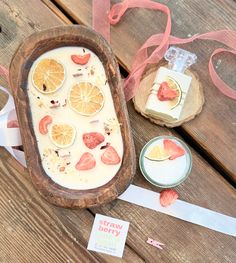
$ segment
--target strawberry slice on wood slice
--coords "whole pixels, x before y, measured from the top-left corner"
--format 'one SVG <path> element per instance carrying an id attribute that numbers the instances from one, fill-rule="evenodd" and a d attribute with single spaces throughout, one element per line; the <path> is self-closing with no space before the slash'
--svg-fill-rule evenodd
<path id="1" fill-rule="evenodd" d="M 170 155 L 169 160 L 173 160 L 179 157 L 184 155 L 185 154 L 185 150 L 181 147 L 171 140 L 167 139 L 164 139 L 163 144 L 164 144 L 164 148 L 168 153 Z"/>
<path id="2" fill-rule="evenodd" d="M 178 198 L 178 193 L 175 191 L 171 189 L 165 189 L 167 190 L 163 190 L 160 194 L 160 202 L 161 206 L 166 207 L 174 203 Z"/>
<path id="3" fill-rule="evenodd" d="M 76 64 L 83 65 L 87 64 L 90 58 L 91 54 L 89 52 L 88 54 L 82 55 L 71 55 L 71 57 L 72 61 Z"/>
<path id="4" fill-rule="evenodd" d="M 167 82 L 162 82 L 158 91 L 157 96 L 160 101 L 166 101 L 175 99 L 178 95 L 178 92 L 175 90 L 170 88 Z"/>
<path id="5" fill-rule="evenodd" d="M 39 132 L 44 135 L 48 133 L 48 125 L 52 123 L 53 120 L 51 116 L 49 115 L 44 116 L 40 121 L 39 124 Z"/>
<path id="6" fill-rule="evenodd" d="M 76 167 L 77 170 L 89 170 L 95 167 L 96 165 L 96 161 L 94 157 L 91 153 L 87 152 L 83 154 L 78 162 L 75 167 Z"/>
<path id="7" fill-rule="evenodd" d="M 96 132 L 89 132 L 91 133 L 87 133 L 83 134 L 83 141 L 86 146 L 90 149 L 93 149 L 97 147 L 95 146 L 97 146 L 103 142 L 104 142 L 105 138 L 103 135 L 103 134 Z"/>
<path id="8" fill-rule="evenodd" d="M 108 165 L 115 165 L 120 163 L 121 159 L 118 154 L 116 150 L 112 146 L 108 146 L 105 150 L 101 157 L 101 161 L 105 164 Z"/>

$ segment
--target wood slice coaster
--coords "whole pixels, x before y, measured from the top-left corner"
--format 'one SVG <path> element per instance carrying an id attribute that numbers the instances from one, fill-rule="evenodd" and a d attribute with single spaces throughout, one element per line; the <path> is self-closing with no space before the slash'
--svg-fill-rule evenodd
<path id="1" fill-rule="evenodd" d="M 155 78 L 157 70 L 156 68 L 152 68 L 145 73 L 140 83 L 140 85 L 133 100 L 135 109 L 142 115 L 147 118 L 151 121 L 161 126 L 164 126 L 172 128 L 182 125 L 184 123 L 193 119 L 201 112 L 204 102 L 204 95 L 202 86 L 196 73 L 190 70 L 186 70 L 186 74 L 192 77 L 191 87 L 187 96 L 181 115 L 180 119 L 172 122 L 167 122 L 146 114 L 145 111 L 145 105 Z M 166 64 L 162 66 L 168 66 Z"/>

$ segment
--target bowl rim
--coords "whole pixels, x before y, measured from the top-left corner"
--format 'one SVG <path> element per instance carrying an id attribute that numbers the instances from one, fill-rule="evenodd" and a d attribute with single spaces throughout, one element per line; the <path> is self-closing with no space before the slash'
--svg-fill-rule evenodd
<path id="1" fill-rule="evenodd" d="M 186 143 L 184 142 L 180 139 L 174 136 L 168 135 L 163 135 L 155 137 L 147 142 L 143 147 L 140 153 L 139 160 L 139 164 L 140 170 L 145 179 L 153 185 L 154 185 L 161 188 L 170 188 L 175 187 L 179 185 L 187 179 L 191 172 L 192 168 L 192 155 L 190 150 Z M 184 148 L 189 157 L 189 166 L 187 171 L 184 177 L 179 180 L 178 182 L 171 184 L 161 184 L 157 182 L 150 178 L 148 174 L 145 169 L 143 161 L 144 157 L 144 154 L 148 147 L 154 142 L 159 140 L 161 139 L 173 139 L 179 142 Z"/>
<path id="2" fill-rule="evenodd" d="M 10 63 L 10 83 L 16 107 L 17 114 L 20 125 L 20 129 L 22 136 L 22 140 L 25 150 L 26 159 L 32 181 L 35 187 L 42 196 L 50 202 L 56 205 L 66 207 L 89 207 L 103 204 L 112 201 L 125 191 L 130 184 L 135 174 L 136 168 L 135 157 L 135 153 L 126 104 L 124 97 L 122 84 L 119 67 L 111 48 L 105 39 L 99 34 L 93 30 L 87 27 L 78 25 L 68 25 L 55 27 L 42 31 L 34 33 L 25 39 L 23 43 L 17 49 Z M 26 90 L 29 72 L 35 60 L 44 53 L 55 48 L 66 46 L 75 46 L 80 44 L 80 45 L 88 43 L 87 47 L 98 55 L 103 64 L 110 87 L 116 113 L 119 121 L 122 119 L 122 123 L 121 132 L 123 140 L 124 150 L 121 167 L 114 177 L 106 184 L 97 188 L 85 190 L 76 190 L 63 187 L 55 183 L 46 173 L 40 163 L 40 157 L 34 133 L 30 116 L 30 110 L 25 110 L 29 104 Z"/>

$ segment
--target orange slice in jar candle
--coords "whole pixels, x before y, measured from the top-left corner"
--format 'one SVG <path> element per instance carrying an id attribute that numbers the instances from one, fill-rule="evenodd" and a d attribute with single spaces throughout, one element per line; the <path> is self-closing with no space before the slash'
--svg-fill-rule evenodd
<path id="1" fill-rule="evenodd" d="M 170 154 L 164 149 L 165 148 L 159 145 L 157 145 L 152 148 L 151 149 L 150 151 L 145 157 L 149 159 L 149 160 L 156 161 L 162 161 L 168 159 L 170 156 Z"/>
<path id="2" fill-rule="evenodd" d="M 169 100 L 168 102 L 171 108 L 172 109 L 173 109 L 179 105 L 181 101 L 182 97 L 182 91 L 179 84 L 172 78 L 170 77 L 168 77 L 166 81 L 168 84 L 168 85 L 172 90 L 177 92 L 177 96 L 172 100 Z"/>

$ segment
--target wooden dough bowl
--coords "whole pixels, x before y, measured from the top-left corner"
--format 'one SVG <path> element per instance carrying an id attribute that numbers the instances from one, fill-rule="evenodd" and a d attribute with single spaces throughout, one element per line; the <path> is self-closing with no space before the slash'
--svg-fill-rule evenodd
<path id="1" fill-rule="evenodd" d="M 27 165 L 33 184 L 37 190 L 47 201 L 58 206 L 73 208 L 77 207 L 82 208 L 96 206 L 109 202 L 117 198 L 130 184 L 135 173 L 136 168 L 135 161 L 135 153 L 128 116 L 126 105 L 123 93 L 123 88 L 117 62 L 110 47 L 103 37 L 94 31 L 82 26 L 60 26 L 36 33 L 27 38 L 19 47 L 12 59 L 10 67 L 10 83 L 15 102 L 17 113 Z M 119 170 L 112 180 L 100 187 L 89 190 L 74 190 L 63 187 L 55 183 L 45 172 L 42 166 L 38 148 L 32 125 L 31 111 L 29 105 L 29 101 L 26 89 L 28 80 L 28 75 L 33 62 L 41 55 L 50 50 L 66 46 L 83 46 L 91 50 L 99 57 L 103 64 L 111 91 L 115 108 L 119 122 L 122 123 L 121 130 L 124 147 L 124 151 L 122 164 Z"/>

